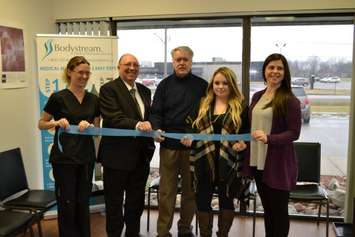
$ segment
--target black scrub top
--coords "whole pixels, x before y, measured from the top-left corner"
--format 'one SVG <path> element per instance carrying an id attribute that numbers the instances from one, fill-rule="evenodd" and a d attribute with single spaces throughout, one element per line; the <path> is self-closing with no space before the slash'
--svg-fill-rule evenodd
<path id="1" fill-rule="evenodd" d="M 94 118 L 100 116 L 98 97 L 90 92 L 86 91 L 81 105 L 73 93 L 68 89 L 64 89 L 51 95 L 47 103 L 44 108 L 44 111 L 53 116 L 56 121 L 62 118 L 66 118 L 71 125 L 77 125 L 84 119 L 90 123 L 94 123 Z M 59 164 L 87 164 L 95 160 L 95 151 L 94 142 L 92 136 L 82 135 L 76 135 L 65 133 L 60 133 L 60 141 L 63 152 L 58 149 L 58 128 L 56 128 L 54 139 L 54 144 L 51 150 L 49 162 Z"/>

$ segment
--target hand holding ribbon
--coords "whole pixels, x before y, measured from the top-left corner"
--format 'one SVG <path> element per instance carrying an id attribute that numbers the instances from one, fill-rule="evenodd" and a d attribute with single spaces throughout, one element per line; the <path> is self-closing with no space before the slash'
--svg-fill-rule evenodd
<path id="1" fill-rule="evenodd" d="M 149 137 L 157 139 L 164 139 L 164 137 L 180 140 L 188 138 L 188 139 L 195 140 L 218 141 L 250 141 L 250 134 L 211 134 L 189 133 L 171 133 L 163 132 L 160 130 L 154 130 L 147 132 L 137 130 L 127 129 L 108 128 L 88 127 L 83 132 L 79 131 L 79 127 L 75 125 L 70 125 L 68 129 L 59 128 L 58 133 L 58 145 L 61 152 L 63 150 L 59 141 L 59 137 L 62 132 L 65 132 L 71 134 L 83 135 L 98 136 L 102 136 L 133 137 Z"/>

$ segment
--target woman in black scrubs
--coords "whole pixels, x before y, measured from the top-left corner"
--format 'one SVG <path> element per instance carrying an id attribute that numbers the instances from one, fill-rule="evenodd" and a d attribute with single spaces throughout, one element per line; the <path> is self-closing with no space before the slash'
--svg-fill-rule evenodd
<path id="1" fill-rule="evenodd" d="M 64 71 L 64 78 L 68 85 L 66 89 L 53 93 L 48 100 L 38 124 L 39 129 L 48 129 L 55 128 L 54 144 L 51 150 L 49 162 L 52 164 L 55 183 L 55 189 L 58 207 L 58 217 L 59 235 L 62 237 L 90 237 L 89 199 L 91 191 L 91 186 L 93 171 L 93 164 L 95 160 L 95 153 L 94 142 L 92 136 L 76 135 L 61 133 L 59 139 L 62 146 L 62 153 L 58 147 L 58 128 L 68 129 L 70 125 L 78 125 L 80 130 L 82 131 L 91 126 L 99 126 L 100 119 L 99 114 L 98 96 L 84 90 L 91 73 L 89 63 L 83 56 L 74 56 L 68 63 Z"/>

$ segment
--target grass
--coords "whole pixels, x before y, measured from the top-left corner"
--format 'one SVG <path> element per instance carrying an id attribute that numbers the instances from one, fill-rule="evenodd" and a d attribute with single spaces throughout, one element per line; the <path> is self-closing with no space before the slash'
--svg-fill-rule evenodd
<path id="1" fill-rule="evenodd" d="M 311 108 L 312 113 L 321 113 L 319 112 L 328 113 L 336 113 L 349 114 L 350 108 L 350 107 L 345 105 L 343 106 L 329 106 L 325 105 L 319 106 L 312 105 Z"/>
<path id="2" fill-rule="evenodd" d="M 310 90 L 312 89 L 305 88 L 306 93 L 309 95 L 350 95 L 350 89 L 323 89 L 325 88 L 320 89 L 316 89 Z"/>

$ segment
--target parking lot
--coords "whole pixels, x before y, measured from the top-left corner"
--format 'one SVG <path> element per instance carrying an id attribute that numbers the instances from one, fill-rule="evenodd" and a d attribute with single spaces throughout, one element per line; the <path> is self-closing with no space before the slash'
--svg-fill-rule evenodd
<path id="1" fill-rule="evenodd" d="M 346 175 L 347 159 L 348 144 L 349 128 L 349 115 L 344 115 L 321 113 L 313 113 L 312 118 L 309 124 L 303 124 L 299 141 L 317 142 L 321 143 L 321 155 L 322 159 L 321 168 L 321 175 L 333 175 L 342 176 Z"/>

